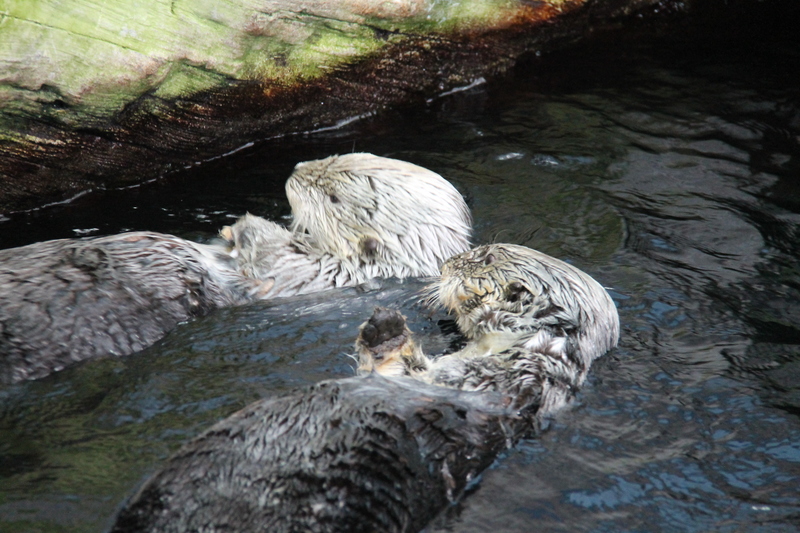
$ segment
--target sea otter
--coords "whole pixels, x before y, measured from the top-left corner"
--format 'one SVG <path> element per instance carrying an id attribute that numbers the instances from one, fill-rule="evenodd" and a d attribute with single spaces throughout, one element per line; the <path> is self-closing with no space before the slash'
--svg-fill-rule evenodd
<path id="1" fill-rule="evenodd" d="M 211 428 L 176 453 L 161 470 L 150 478 L 119 514 L 112 533 L 202 531 L 417 532 L 461 493 L 466 485 L 507 447 L 532 430 L 542 415 L 563 405 L 581 384 L 590 360 L 616 344 L 619 328 L 616 310 L 602 287 L 577 269 L 527 248 L 510 245 L 487 245 L 457 256 L 444 263 L 442 279 L 433 285 L 437 300 L 453 310 L 472 339 L 466 349 L 431 361 L 416 345 L 403 317 L 396 311 L 379 308 L 360 329 L 357 343 L 361 377 L 329 381 L 273 399 L 259 401 Z"/>
<path id="2" fill-rule="evenodd" d="M 493 338 L 500 342 L 502 338 L 513 339 L 521 334 L 532 333 L 541 339 L 540 343 L 566 342 L 564 350 L 573 350 L 586 366 L 616 345 L 619 337 L 619 317 L 614 303 L 607 291 L 592 277 L 572 265 L 527 247 L 511 244 L 487 244 L 453 256 L 443 264 L 441 277 L 431 285 L 428 292 L 432 303 L 439 303 L 455 315 L 457 324 L 462 333 L 479 344 L 486 344 Z"/>
<path id="3" fill-rule="evenodd" d="M 300 163 L 285 185 L 293 216 L 291 231 L 257 217 L 247 216 L 232 226 L 223 228 L 221 234 L 231 242 L 239 271 L 249 278 L 274 281 L 274 286 L 264 294 L 270 297 L 313 292 L 328 288 L 357 285 L 373 278 L 435 276 L 446 259 L 469 248 L 471 217 L 463 198 L 451 184 L 432 171 L 403 161 L 359 153 Z"/>
<path id="4" fill-rule="evenodd" d="M 162 337 L 179 322 L 204 313 L 214 307 L 246 303 L 250 291 L 258 291 L 258 284 L 237 274 L 233 260 L 222 250 L 163 234 L 147 232 L 133 232 L 106 237 L 49 241 L 19 248 L 0 251 L 0 382 L 11 382 L 41 377 L 79 361 L 103 355 L 126 355 L 145 348 Z"/>
<path id="5" fill-rule="evenodd" d="M 360 284 L 374 277 L 434 276 L 446 258 L 468 248 L 472 220 L 463 198 L 450 183 L 434 172 L 406 162 L 358 152 L 298 164 L 285 186 L 294 217 L 291 229 L 249 214 L 221 231 L 222 243 L 202 244 L 159 233 L 134 232 L 111 236 L 56 240 L 0 251 L 0 383 L 40 377 L 76 362 L 102 355 L 126 355 L 151 345 L 180 322 L 222 306 L 236 305 L 259 299 L 291 295 Z"/>
<path id="6" fill-rule="evenodd" d="M 356 345 L 360 374 L 375 372 L 388 376 L 408 376 L 428 383 L 466 390 L 502 392 L 514 398 L 514 406 L 541 419 L 566 404 L 582 384 L 593 360 L 618 344 L 619 320 L 615 305 L 604 288 L 587 274 L 568 264 L 526 247 L 506 244 L 490 244 L 454 256 L 443 265 L 441 278 L 430 287 L 431 300 L 439 302 L 456 315 L 457 325 L 471 341 L 460 351 L 435 358 L 426 356 L 416 343 L 399 312 L 379 308 L 361 327 Z"/>
<path id="7" fill-rule="evenodd" d="M 327 381 L 277 398 L 262 400 L 220 422 L 183 447 L 133 496 L 119 515 L 110 533 L 225 532 L 394 533 L 419 531 L 445 507 L 454 501 L 466 487 L 514 438 L 506 423 L 517 418 L 507 406 L 507 399 L 496 393 L 466 393 L 402 378 L 371 376 Z"/>

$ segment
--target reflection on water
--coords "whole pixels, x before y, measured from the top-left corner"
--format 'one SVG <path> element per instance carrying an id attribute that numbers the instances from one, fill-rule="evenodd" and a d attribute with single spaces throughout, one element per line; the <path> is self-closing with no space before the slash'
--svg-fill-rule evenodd
<path id="1" fill-rule="evenodd" d="M 246 210 L 281 221 L 289 211 L 281 186 L 295 162 L 357 149 L 413 161 L 442 173 L 468 198 L 476 221 L 476 242 L 501 241 L 525 244 L 572 262 L 610 286 L 623 322 L 622 345 L 595 365 L 578 405 L 559 417 L 552 430 L 505 453 L 467 496 L 430 527 L 430 531 L 793 531 L 800 527 L 800 310 L 800 42 L 775 38 L 738 46 L 734 40 L 712 48 L 703 40 L 592 46 L 519 69 L 514 79 L 443 98 L 411 116 L 388 114 L 323 135 L 263 144 L 181 174 L 169 182 L 82 197 L 72 204 L 14 216 L 0 225 L 5 247 L 48 238 L 149 228 L 202 239 Z M 152 349 L 125 359 L 90 362 L 43 380 L 0 390 L 0 528 L 4 531 L 103 531 L 123 499 L 182 442 L 248 402 L 320 380 L 352 374 L 351 347 L 357 327 L 376 304 L 401 306 L 430 352 L 443 351 L 456 339 L 444 317 L 414 303 L 423 282 L 389 283 L 369 291 L 347 290 L 221 311 L 180 327 Z"/>

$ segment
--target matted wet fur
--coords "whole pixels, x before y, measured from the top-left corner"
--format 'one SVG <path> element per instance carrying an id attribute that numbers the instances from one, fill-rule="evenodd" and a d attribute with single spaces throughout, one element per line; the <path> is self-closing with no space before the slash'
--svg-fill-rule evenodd
<path id="1" fill-rule="evenodd" d="M 358 153 L 299 163 L 286 185 L 286 191 L 293 213 L 292 232 L 257 217 L 247 216 L 222 232 L 230 240 L 241 272 L 251 278 L 274 281 L 273 287 L 264 294 L 269 297 L 318 291 L 326 288 L 357 285 L 373 278 L 435 276 L 446 259 L 469 248 L 471 216 L 464 200 L 453 186 L 436 173 L 404 161 Z"/>
<path id="2" fill-rule="evenodd" d="M 607 291 L 592 277 L 572 265 L 527 247 L 511 244 L 487 244 L 453 256 L 443 265 L 440 279 L 428 288 L 431 303 L 438 303 L 455 315 L 458 327 L 468 338 L 485 342 L 493 336 L 513 338 L 518 335 L 541 332 L 542 340 L 551 339 L 553 343 L 563 338 L 576 351 L 584 366 L 616 345 L 619 337 L 619 317 L 615 306 Z"/>
<path id="3" fill-rule="evenodd" d="M 150 478 L 120 513 L 111 533 L 158 533 L 199 531 L 343 533 L 397 533 L 418 531 L 461 494 L 463 490 L 513 439 L 505 423 L 516 419 L 503 396 L 493 393 L 465 393 L 401 378 L 373 376 L 329 381 L 276 398 L 259 401 L 212 427 L 178 451 L 159 472 Z"/>
<path id="4" fill-rule="evenodd" d="M 0 383 L 40 377 L 74 363 L 102 355 L 126 355 L 151 345 L 182 321 L 218 307 L 363 283 L 375 277 L 431 276 L 436 274 L 446 257 L 467 249 L 472 223 L 466 204 L 455 188 L 437 174 L 413 164 L 367 154 L 351 154 L 298 164 L 285 187 L 295 218 L 291 230 L 251 214 L 222 230 L 220 242 L 205 245 L 154 232 L 134 232 L 111 236 L 56 240 L 0 251 Z"/>
<path id="5" fill-rule="evenodd" d="M 465 390 L 502 392 L 514 398 L 514 406 L 540 418 L 556 411 L 567 403 L 584 382 L 592 361 L 616 345 L 619 337 L 619 320 L 617 310 L 607 292 L 591 277 L 572 266 L 529 248 L 506 244 L 492 244 L 479 247 L 451 258 L 442 266 L 442 277 L 429 288 L 431 301 L 440 303 L 455 315 L 457 323 L 470 342 L 456 353 L 435 357 L 425 355 L 406 326 L 404 317 L 396 311 L 378 308 L 370 319 L 362 325 L 356 345 L 359 361 L 359 372 L 363 374 L 375 372 L 386 376 L 407 376 L 432 384 Z"/>

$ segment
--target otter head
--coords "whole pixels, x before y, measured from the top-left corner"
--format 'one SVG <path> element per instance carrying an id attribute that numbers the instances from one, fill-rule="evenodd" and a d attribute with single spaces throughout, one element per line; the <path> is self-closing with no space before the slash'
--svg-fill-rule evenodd
<path id="1" fill-rule="evenodd" d="M 443 266 L 440 280 L 430 287 L 433 298 L 454 314 L 461 331 L 470 338 L 478 338 L 490 332 L 514 332 L 524 335 L 545 329 L 554 335 L 574 338 L 588 358 L 599 355 L 616 345 L 619 334 L 619 321 L 615 306 L 605 289 L 589 276 L 571 265 L 526 247 L 507 244 L 491 244 L 478 247 L 450 258 Z"/>
<path id="2" fill-rule="evenodd" d="M 292 231 L 306 232 L 313 247 L 336 258 L 352 271 L 365 272 L 368 277 L 388 277 L 429 276 L 438 274 L 440 265 L 450 256 L 468 249 L 471 230 L 471 216 L 463 198 L 453 186 L 436 173 L 410 163 L 363 153 L 356 153 L 299 163 L 285 185 L 294 216 Z"/>

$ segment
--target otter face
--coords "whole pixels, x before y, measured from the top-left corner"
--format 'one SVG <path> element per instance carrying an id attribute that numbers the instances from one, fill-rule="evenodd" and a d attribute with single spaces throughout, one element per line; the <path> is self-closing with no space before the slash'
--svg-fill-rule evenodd
<path id="1" fill-rule="evenodd" d="M 461 331 L 469 338 L 477 338 L 491 332 L 515 332 L 523 334 L 546 330 L 558 337 L 572 337 L 589 357 L 601 354 L 616 345 L 619 334 L 619 321 L 615 306 L 605 289 L 589 276 L 571 265 L 526 247 L 507 244 L 492 244 L 481 246 L 451 258 L 443 265 L 441 279 L 430 287 L 434 299 L 455 315 Z"/>
<path id="2" fill-rule="evenodd" d="M 474 338 L 485 332 L 487 328 L 502 329 L 510 328 L 515 325 L 508 322 L 508 318 L 521 316 L 527 307 L 531 306 L 536 298 L 538 289 L 526 275 L 525 258 L 516 248 L 503 245 L 488 245 L 479 247 L 451 258 L 443 265 L 441 279 L 432 286 L 434 297 L 450 312 L 456 315 L 458 325 L 462 332 L 470 338 Z M 505 323 L 496 323 L 499 318 L 505 318 Z"/>
<path id="3" fill-rule="evenodd" d="M 450 256 L 468 249 L 471 230 L 471 217 L 463 198 L 453 186 L 436 173 L 410 163 L 363 153 L 355 153 L 298 164 L 286 184 L 286 191 L 294 216 L 292 231 L 307 232 L 313 246 L 349 265 L 354 270 L 369 270 L 370 277 L 386 277 L 429 276 L 438 274 L 440 265 Z"/>

